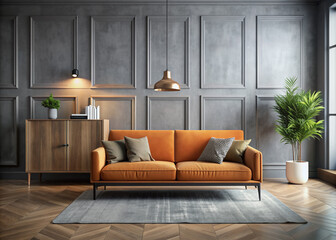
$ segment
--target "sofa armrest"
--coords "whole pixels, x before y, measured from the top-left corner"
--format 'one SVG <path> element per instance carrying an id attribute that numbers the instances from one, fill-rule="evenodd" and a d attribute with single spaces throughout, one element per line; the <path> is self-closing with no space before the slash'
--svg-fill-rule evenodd
<path id="1" fill-rule="evenodd" d="M 262 183 L 262 153 L 259 151 L 249 146 L 248 147 L 245 152 L 244 157 L 244 164 L 252 170 L 252 180 L 261 181 Z"/>
<path id="2" fill-rule="evenodd" d="M 92 151 L 91 156 L 91 173 L 90 175 L 91 181 L 99 181 L 100 179 L 100 173 L 102 169 L 105 165 L 106 159 L 105 151 L 104 147 L 100 147 Z"/>

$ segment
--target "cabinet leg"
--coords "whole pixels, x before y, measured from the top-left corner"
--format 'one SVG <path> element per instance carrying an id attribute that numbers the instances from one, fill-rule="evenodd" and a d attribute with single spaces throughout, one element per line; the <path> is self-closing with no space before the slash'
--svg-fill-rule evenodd
<path id="1" fill-rule="evenodd" d="M 31 178 L 31 173 L 28 173 L 28 186 L 30 186 Z"/>
<path id="2" fill-rule="evenodd" d="M 39 182 L 42 182 L 42 173 L 39 173 Z"/>
<path id="3" fill-rule="evenodd" d="M 104 190 L 106 190 L 106 185 L 104 185 Z"/>

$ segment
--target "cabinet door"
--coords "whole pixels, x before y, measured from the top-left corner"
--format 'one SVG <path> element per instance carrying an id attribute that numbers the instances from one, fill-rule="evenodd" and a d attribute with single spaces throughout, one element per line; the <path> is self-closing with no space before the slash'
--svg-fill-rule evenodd
<path id="1" fill-rule="evenodd" d="M 67 147 L 64 145 L 67 143 L 66 132 L 66 121 L 59 120 L 51 121 L 44 120 L 40 121 L 28 121 L 27 124 L 27 150 L 26 148 L 27 154 L 27 171 L 67 171 Z"/>
<path id="2" fill-rule="evenodd" d="M 102 134 L 102 121 L 82 120 L 69 120 L 69 145 L 68 149 L 69 151 L 68 170 L 73 171 L 90 172 L 91 158 L 91 151 L 100 146 L 101 146 Z"/>

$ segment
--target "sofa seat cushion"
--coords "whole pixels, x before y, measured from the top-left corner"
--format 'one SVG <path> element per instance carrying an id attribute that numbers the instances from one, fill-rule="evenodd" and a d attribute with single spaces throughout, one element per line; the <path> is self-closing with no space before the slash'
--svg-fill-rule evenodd
<path id="1" fill-rule="evenodd" d="M 166 161 L 143 161 L 139 162 L 120 162 L 112 164 L 106 165 L 101 171 L 101 180 L 104 181 L 167 181 L 176 180 L 176 168 L 174 163 Z"/>
<path id="2" fill-rule="evenodd" d="M 229 162 L 223 162 L 222 164 L 206 162 L 192 161 L 183 161 L 185 162 L 180 162 L 176 164 L 177 172 L 177 180 L 184 181 L 244 181 L 251 180 L 252 173 L 250 168 L 244 165 L 239 163 Z"/>

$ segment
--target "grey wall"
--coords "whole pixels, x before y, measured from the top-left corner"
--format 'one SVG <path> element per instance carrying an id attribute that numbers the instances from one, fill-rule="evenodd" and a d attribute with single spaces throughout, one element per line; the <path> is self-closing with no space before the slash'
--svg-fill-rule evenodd
<path id="1" fill-rule="evenodd" d="M 74 0 L 61 4 L 52 4 L 47 1 L 36 3 L 22 0 L 20 4 L 2 1 L 0 8 L 0 50 L 0 123 L 1 129 L 0 160 L 2 177 L 23 176 L 25 167 L 25 118 L 47 118 L 47 112 L 40 105 L 42 99 L 52 93 L 61 101 L 60 117 L 67 118 L 74 112 L 82 113 L 90 101 L 101 106 L 101 117 L 110 119 L 110 127 L 117 129 L 244 129 L 246 138 L 252 138 L 251 145 L 261 150 L 264 156 L 264 177 L 285 177 L 285 161 L 291 159 L 290 147 L 279 143 L 280 138 L 274 131 L 275 114 L 272 110 L 275 94 L 281 93 L 285 76 L 295 76 L 299 77 L 299 86 L 305 89 L 315 89 L 317 85 L 317 3 L 309 1 L 234 1 L 213 1 L 173 2 L 170 7 L 169 48 L 169 65 L 174 79 L 182 85 L 182 91 L 173 93 L 153 92 L 153 84 L 160 79 L 165 68 L 164 6 L 162 1 L 147 1 L 142 3 L 136 0 L 122 4 L 112 0 L 98 3 Z M 308 141 L 303 146 L 303 158 L 310 161 L 311 174 L 314 175 L 318 161 L 315 157 L 319 154 L 315 141 Z M 78 66 L 81 78 L 71 79 L 71 70 Z"/>

